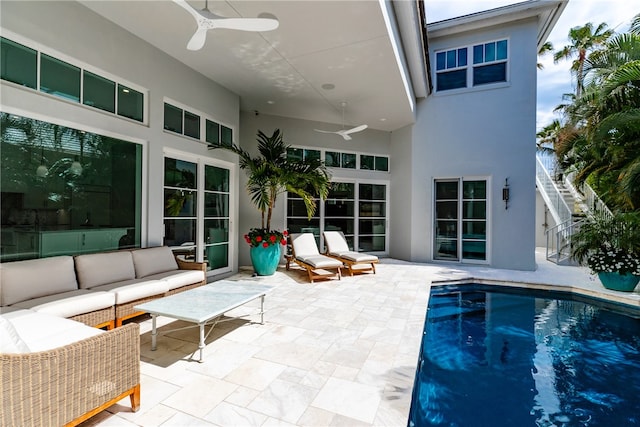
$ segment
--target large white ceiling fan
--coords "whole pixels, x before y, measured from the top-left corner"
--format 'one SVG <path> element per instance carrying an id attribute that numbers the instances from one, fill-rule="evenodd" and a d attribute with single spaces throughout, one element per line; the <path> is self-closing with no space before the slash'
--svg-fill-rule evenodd
<path id="1" fill-rule="evenodd" d="M 214 14 L 208 8 L 208 0 L 206 0 L 204 9 L 198 10 L 189 5 L 186 0 L 172 0 L 177 4 L 185 9 L 195 18 L 198 28 L 188 43 L 187 49 L 195 51 L 200 49 L 205 45 L 207 31 L 211 29 L 229 29 L 256 32 L 270 31 L 278 28 L 280 22 L 276 19 L 268 18 L 228 18 Z"/>
<path id="2" fill-rule="evenodd" d="M 348 129 L 344 129 L 345 123 L 345 111 L 347 104 L 344 100 L 340 104 L 342 108 L 342 123 L 343 129 L 338 131 L 330 131 L 315 129 L 314 130 L 318 132 L 325 133 L 336 134 L 342 136 L 344 140 L 352 140 L 351 134 L 359 132 L 365 130 L 369 125 L 364 124 Z"/>

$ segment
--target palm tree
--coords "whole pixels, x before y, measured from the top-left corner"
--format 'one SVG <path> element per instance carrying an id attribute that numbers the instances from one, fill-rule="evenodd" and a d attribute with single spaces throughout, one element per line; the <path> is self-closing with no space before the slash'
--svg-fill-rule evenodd
<path id="1" fill-rule="evenodd" d="M 563 59 L 569 59 L 576 57 L 572 64 L 571 69 L 572 73 L 576 76 L 577 85 L 576 86 L 576 94 L 579 99 L 584 88 L 583 81 L 584 75 L 583 66 L 589 52 L 604 44 L 613 34 L 613 30 L 609 29 L 606 23 L 602 23 L 594 30 L 593 24 L 590 22 L 583 26 L 571 28 L 568 35 L 571 44 L 564 47 L 554 54 L 554 61 L 557 62 Z"/>
<path id="2" fill-rule="evenodd" d="M 272 135 L 268 136 L 261 131 L 257 132 L 258 149 L 260 156 L 253 158 L 249 152 L 234 144 L 230 147 L 211 145 L 210 148 L 222 148 L 227 149 L 239 155 L 239 167 L 246 171 L 249 179 L 246 187 L 252 202 L 261 213 L 262 219 L 261 225 L 263 230 L 271 230 L 271 219 L 277 196 L 285 191 L 293 193 L 301 197 L 304 202 L 309 219 L 313 216 L 316 210 L 315 197 L 326 198 L 328 194 L 330 183 L 330 177 L 324 163 L 318 159 L 295 160 L 288 157 L 287 153 L 290 146 L 285 144 L 282 133 L 277 128 Z"/>
<path id="3" fill-rule="evenodd" d="M 640 13 L 638 13 L 633 19 L 630 28 L 630 32 L 634 34 L 640 35 Z"/>
<path id="4" fill-rule="evenodd" d="M 544 56 L 549 53 L 553 52 L 554 48 L 551 42 L 545 42 L 540 48 L 538 52 L 538 56 Z M 541 63 L 537 63 L 537 68 L 541 70 L 544 69 L 544 65 Z"/>

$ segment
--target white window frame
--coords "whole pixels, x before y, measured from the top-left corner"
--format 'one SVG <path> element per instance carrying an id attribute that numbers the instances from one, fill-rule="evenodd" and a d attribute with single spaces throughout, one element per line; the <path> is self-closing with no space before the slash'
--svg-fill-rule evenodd
<path id="1" fill-rule="evenodd" d="M 432 250 L 431 260 L 440 263 L 470 264 L 491 265 L 492 242 L 491 237 L 491 218 L 492 214 L 491 209 L 491 202 L 492 198 L 491 187 L 491 176 L 462 176 L 460 177 L 443 177 L 433 178 L 432 183 L 432 221 L 431 244 Z M 463 183 L 469 181 L 486 181 L 485 207 L 486 225 L 486 255 L 484 260 L 480 260 L 463 258 L 462 246 L 463 240 L 462 236 L 463 214 L 464 199 L 463 198 Z M 457 180 L 459 193 L 457 203 L 458 221 L 458 234 L 456 238 L 457 244 L 458 260 L 452 260 L 436 258 L 437 219 L 436 214 L 436 183 L 447 181 L 452 182 Z"/>
<path id="2" fill-rule="evenodd" d="M 510 85 L 511 38 L 507 37 L 501 37 L 480 42 L 480 41 L 457 46 L 444 48 L 434 51 L 432 60 L 435 65 L 433 68 L 434 82 L 434 95 L 445 95 L 466 92 L 504 87 Z M 507 41 L 507 55 L 506 59 L 495 60 L 491 61 L 483 61 L 482 63 L 474 64 L 473 59 L 473 50 L 474 46 L 482 45 L 483 46 L 490 43 L 496 43 L 502 41 Z M 498 64 L 499 63 L 506 63 L 505 81 L 500 81 L 475 85 L 473 81 L 473 72 L 475 68 L 488 65 Z M 445 52 L 457 50 L 467 48 L 467 65 L 453 68 L 446 68 L 442 70 L 437 70 L 437 54 Z M 466 69 L 466 85 L 463 87 L 445 90 L 438 90 L 437 85 L 437 80 L 438 74 L 461 69 Z"/>

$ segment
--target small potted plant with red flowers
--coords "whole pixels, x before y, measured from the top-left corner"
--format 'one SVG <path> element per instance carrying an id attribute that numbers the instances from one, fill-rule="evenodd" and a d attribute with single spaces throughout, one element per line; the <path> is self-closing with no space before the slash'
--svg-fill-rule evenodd
<path id="1" fill-rule="evenodd" d="M 277 197 L 280 193 L 291 192 L 302 198 L 309 218 L 315 213 L 316 207 L 315 197 L 326 198 L 330 183 L 330 178 L 324 163 L 319 159 L 295 159 L 288 156 L 289 145 L 285 144 L 280 130 L 276 129 L 270 137 L 259 130 L 257 136 L 257 146 L 260 156 L 252 157 L 249 152 L 234 144 L 230 147 L 214 145 L 210 148 L 221 148 L 230 150 L 239 155 L 239 167 L 247 172 L 248 180 L 246 187 L 252 202 L 261 213 L 261 228 L 253 228 L 243 237 L 250 246 L 250 254 L 255 273 L 262 276 L 274 274 L 277 268 L 282 255 L 282 248 L 287 242 L 287 231 L 271 230 L 271 220 Z"/>

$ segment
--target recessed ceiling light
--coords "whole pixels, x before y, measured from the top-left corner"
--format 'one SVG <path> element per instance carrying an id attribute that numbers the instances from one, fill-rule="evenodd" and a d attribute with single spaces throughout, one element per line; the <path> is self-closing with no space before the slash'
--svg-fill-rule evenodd
<path id="1" fill-rule="evenodd" d="M 321 86 L 321 87 L 326 90 L 331 90 L 335 88 L 335 85 L 330 83 L 326 83 Z"/>
<path id="2" fill-rule="evenodd" d="M 267 104 L 271 105 L 275 104 L 275 101 L 271 100 L 269 100 L 268 99 Z"/>
<path id="3" fill-rule="evenodd" d="M 379 120 L 382 122 L 386 121 L 388 119 L 384 118 L 380 118 Z"/>

